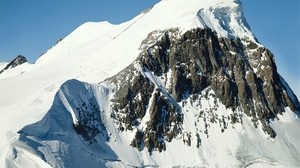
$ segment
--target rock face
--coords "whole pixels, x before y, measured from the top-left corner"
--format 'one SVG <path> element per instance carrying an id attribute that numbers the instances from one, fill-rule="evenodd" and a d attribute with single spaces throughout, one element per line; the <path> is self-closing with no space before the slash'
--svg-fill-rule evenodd
<path id="1" fill-rule="evenodd" d="M 180 30 L 172 29 L 164 31 L 157 31 L 150 33 L 141 46 L 141 52 L 135 63 L 129 66 L 122 72 L 106 81 L 116 85 L 115 93 L 111 103 L 112 115 L 120 131 L 137 129 L 136 134 L 131 145 L 142 151 L 145 146 L 150 153 L 157 149 L 161 151 L 166 149 L 165 144 L 178 136 L 183 136 L 183 143 L 190 144 L 190 134 L 183 134 L 181 129 L 184 118 L 182 109 L 188 98 L 193 105 L 209 96 L 215 98 L 215 104 L 211 109 L 199 110 L 199 116 L 213 116 L 205 119 L 207 123 L 219 122 L 222 133 L 226 128 L 226 122 L 235 123 L 242 123 L 242 115 L 250 116 L 255 128 L 259 125 L 270 138 L 276 138 L 276 132 L 269 126 L 269 122 L 281 114 L 287 106 L 294 111 L 300 109 L 300 105 L 297 99 L 291 92 L 289 88 L 277 72 L 273 54 L 268 49 L 246 39 L 234 39 L 220 38 L 210 29 L 203 29 L 197 28 L 180 35 Z M 218 107 L 218 100 L 228 108 L 232 110 L 233 114 L 225 118 L 221 112 L 211 113 L 212 109 Z M 198 146 L 202 143 L 197 132 L 197 138 Z M 205 133 L 209 136 L 206 125 Z"/>
<path id="2" fill-rule="evenodd" d="M 15 67 L 27 62 L 27 61 L 26 57 L 20 55 L 18 56 L 9 63 L 5 68 L 0 71 L 0 74 L 9 69 L 15 68 Z"/>

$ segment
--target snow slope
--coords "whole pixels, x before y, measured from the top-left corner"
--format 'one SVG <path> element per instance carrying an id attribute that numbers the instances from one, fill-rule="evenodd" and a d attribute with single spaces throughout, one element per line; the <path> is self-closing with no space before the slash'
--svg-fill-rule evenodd
<path id="1" fill-rule="evenodd" d="M 117 25 L 113 25 L 107 22 L 93 23 L 84 23 L 63 40 L 48 51 L 33 64 L 25 64 L 8 71 L 0 76 L 0 167 L 15 167 L 22 165 L 26 167 L 47 167 L 54 164 L 58 167 L 73 167 L 75 163 L 69 163 L 66 157 L 77 158 L 76 153 L 82 153 L 92 147 L 84 143 L 70 126 L 78 120 L 75 113 L 64 101 L 73 98 L 87 99 L 75 91 L 88 92 L 94 94 L 93 103 L 101 108 L 107 104 L 108 97 L 103 97 L 106 90 L 94 84 L 114 75 L 134 61 L 140 52 L 140 44 L 151 31 L 179 27 L 182 32 L 196 27 L 205 28 L 209 27 L 216 31 L 220 37 L 226 37 L 231 38 L 235 37 L 246 38 L 255 42 L 255 38 L 245 20 L 239 0 L 188 0 L 163 0 L 150 10 L 144 12 L 127 22 Z M 217 143 L 209 141 L 204 141 L 202 151 L 195 148 L 179 147 L 178 143 L 167 144 L 171 150 L 159 154 L 155 153 L 150 157 L 147 151 L 139 152 L 128 145 L 134 134 L 117 133 L 108 116 L 102 116 L 109 132 L 115 138 L 106 145 L 102 143 L 94 148 L 104 148 L 108 152 L 96 153 L 102 150 L 82 156 L 92 165 L 97 164 L 109 166 L 122 166 L 130 164 L 136 166 L 148 165 L 177 166 L 184 166 L 182 160 L 189 166 L 210 166 L 214 163 L 232 161 L 230 166 L 236 166 L 242 163 L 237 160 L 230 160 L 232 155 L 238 151 L 236 144 L 243 142 L 240 135 L 253 131 L 249 128 L 239 128 L 221 136 L 217 132 L 212 135 Z M 291 162 L 279 163 L 271 160 L 251 157 L 254 152 L 247 148 L 240 150 L 249 152 L 249 160 L 243 161 L 246 167 L 252 167 L 260 163 L 268 165 L 279 165 Z M 295 122 L 274 125 L 278 130 L 284 130 L 290 127 L 299 127 L 299 122 L 295 118 Z M 69 78 L 87 82 L 93 84 L 85 84 L 73 80 L 66 82 Z M 219 146 L 223 146 L 218 154 L 213 153 Z M 24 144 L 16 139 L 32 142 L 32 144 Z M 270 143 L 261 140 L 263 144 L 269 148 Z M 185 125 L 187 132 L 195 129 Z M 193 112 L 187 113 L 187 118 L 192 118 Z M 77 160 L 76 164 L 83 165 L 84 163 Z M 290 149 L 286 144 L 282 150 Z M 261 141 L 253 139 L 254 144 Z M 279 149 L 282 142 L 277 142 Z M 291 146 L 300 147 L 298 143 Z M 75 105 L 77 100 L 71 100 Z M 41 138 L 36 139 L 26 135 Z M 195 157 L 189 157 L 192 152 Z M 279 156 L 269 156 L 274 159 Z M 300 149 L 295 148 L 296 154 Z M 297 162 L 295 158 L 291 163 Z M 65 98 L 60 93 L 64 92 Z M 284 138 L 285 132 L 281 131 Z M 260 151 L 263 157 L 264 151 Z M 198 158 L 204 158 L 204 162 Z M 294 139 L 300 138 L 295 135 Z M 105 156 L 107 160 L 102 160 Z M 152 75 L 147 73 L 148 77 Z M 21 135 L 16 132 L 20 131 Z M 47 160 L 46 164 L 43 160 Z"/>
<path id="2" fill-rule="evenodd" d="M 4 67 L 5 69 L 5 66 L 9 63 L 5 62 L 0 62 L 0 69 L 1 71 Z"/>

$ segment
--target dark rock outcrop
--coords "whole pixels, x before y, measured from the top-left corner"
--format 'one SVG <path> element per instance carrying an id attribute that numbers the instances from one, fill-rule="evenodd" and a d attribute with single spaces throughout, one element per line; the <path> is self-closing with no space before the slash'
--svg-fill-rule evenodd
<path id="1" fill-rule="evenodd" d="M 9 69 L 15 68 L 15 67 L 27 62 L 27 61 L 26 57 L 25 57 L 21 55 L 17 56 L 16 58 L 9 62 L 9 63 L 5 68 L 0 71 L 0 74 Z"/>
<path id="2" fill-rule="evenodd" d="M 215 97 L 215 102 L 219 99 L 225 106 L 233 111 L 232 116 L 217 118 L 223 114 L 211 112 L 219 107 L 216 103 L 212 110 L 204 111 L 199 111 L 199 116 L 210 116 L 209 120 L 204 118 L 206 127 L 204 132 L 209 138 L 208 129 L 208 122 L 215 123 L 219 122 L 221 127 L 221 132 L 225 131 L 227 127 L 226 121 L 233 124 L 238 123 L 242 123 L 242 116 L 236 112 L 241 111 L 252 119 L 254 126 L 261 124 L 262 130 L 272 138 L 276 137 L 276 132 L 269 126 L 269 122 L 284 111 L 284 107 L 290 107 L 293 111 L 300 110 L 300 105 L 295 95 L 287 95 L 290 91 L 277 72 L 273 54 L 267 49 L 262 47 L 258 44 L 251 42 L 246 39 L 234 39 L 218 38 L 215 32 L 209 29 L 202 29 L 198 28 L 187 32 L 181 35 L 179 30 L 175 29 L 150 33 L 141 46 L 142 51 L 136 62 L 117 75 L 107 80 L 116 85 L 115 95 L 111 103 L 112 115 L 119 127 L 120 131 L 137 129 L 137 133 L 131 145 L 141 150 L 146 146 L 150 152 L 156 149 L 160 151 L 165 149 L 165 141 L 170 141 L 179 135 L 183 134 L 181 127 L 184 117 L 181 109 L 188 97 L 195 101 L 200 99 L 205 89 L 207 99 L 209 91 L 212 90 L 214 94 L 210 93 L 210 97 Z M 158 86 L 143 73 L 150 73 L 164 81 L 163 86 Z M 146 120 L 146 112 L 150 116 L 146 124 L 145 128 L 140 128 L 143 120 Z M 198 133 L 196 133 L 197 147 L 201 145 L 201 139 Z M 191 134 L 187 134 L 185 141 L 188 145 Z M 138 64 L 142 69 L 142 71 L 136 68 L 134 64 Z M 182 102 L 182 107 L 177 103 Z"/>

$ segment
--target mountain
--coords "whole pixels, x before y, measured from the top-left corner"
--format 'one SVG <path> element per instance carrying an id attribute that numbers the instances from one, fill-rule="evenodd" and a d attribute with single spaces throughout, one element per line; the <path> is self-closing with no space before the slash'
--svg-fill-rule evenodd
<path id="1" fill-rule="evenodd" d="M 18 56 L 11 61 L 7 64 L 3 63 L 3 65 L 0 64 L 0 69 L 1 67 L 0 74 L 9 69 L 15 68 L 15 67 L 25 63 L 27 63 L 27 61 L 26 57 L 20 55 Z M 1 66 L 5 67 L 3 68 L 3 70 Z"/>
<path id="2" fill-rule="evenodd" d="M 299 167 L 300 145 L 298 130 L 300 126 L 299 114 L 300 106 L 299 101 L 283 78 L 278 74 L 273 53 L 259 43 L 251 31 L 243 14 L 241 1 L 236 0 L 162 0 L 156 5 L 146 10 L 131 20 L 119 25 L 113 25 L 107 22 L 93 23 L 85 23 L 45 53 L 33 64 L 25 64 L 0 74 L 0 114 L 3 119 L 0 124 L 0 167 L 159 167 Z"/>

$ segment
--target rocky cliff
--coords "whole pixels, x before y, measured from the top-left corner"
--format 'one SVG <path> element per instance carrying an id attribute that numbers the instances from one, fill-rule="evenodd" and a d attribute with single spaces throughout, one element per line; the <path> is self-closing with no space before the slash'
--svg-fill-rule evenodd
<path id="1" fill-rule="evenodd" d="M 123 71 L 114 77 L 110 78 L 107 82 L 115 84 L 116 88 L 111 105 L 111 115 L 115 120 L 120 131 L 135 129 L 136 135 L 131 144 L 141 150 L 146 147 L 150 152 L 154 149 L 165 150 L 165 141 L 171 142 L 174 137 L 183 134 L 181 129 L 184 118 L 183 106 L 189 98 L 192 105 L 201 104 L 203 99 L 215 98 L 214 105 L 209 109 L 199 108 L 199 116 L 204 117 L 207 123 L 219 123 L 221 132 L 225 132 L 227 123 L 235 123 L 242 124 L 242 114 L 250 117 L 255 128 L 259 125 L 270 138 L 276 138 L 276 132 L 269 126 L 269 122 L 282 113 L 287 106 L 293 111 L 300 110 L 300 105 L 295 95 L 291 94 L 290 88 L 285 83 L 283 78 L 278 74 L 273 55 L 270 51 L 257 43 L 244 39 L 236 38 L 232 39 L 220 38 L 210 29 L 203 29 L 199 28 L 188 31 L 181 35 L 179 29 L 171 29 L 163 31 L 151 32 L 141 45 L 141 52 L 137 60 Z M 232 110 L 232 114 L 225 117 L 222 111 L 212 111 L 218 108 L 219 104 L 223 104 L 227 108 Z M 203 132 L 209 136 L 207 128 Z M 199 135 L 200 131 L 194 134 Z M 199 140 L 198 135 L 195 139 Z"/>

